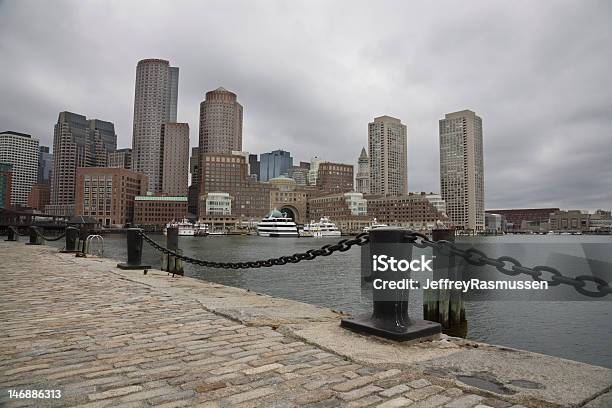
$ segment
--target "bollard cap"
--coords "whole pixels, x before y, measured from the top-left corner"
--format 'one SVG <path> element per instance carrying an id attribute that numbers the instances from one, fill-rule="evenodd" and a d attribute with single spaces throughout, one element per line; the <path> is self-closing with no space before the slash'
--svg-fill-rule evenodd
<path id="1" fill-rule="evenodd" d="M 370 243 L 400 243 L 405 241 L 406 232 L 410 230 L 400 227 L 378 227 L 369 231 Z"/>

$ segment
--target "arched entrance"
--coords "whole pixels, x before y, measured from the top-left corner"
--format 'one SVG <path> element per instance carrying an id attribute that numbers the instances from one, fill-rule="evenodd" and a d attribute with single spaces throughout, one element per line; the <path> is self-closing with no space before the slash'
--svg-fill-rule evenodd
<path id="1" fill-rule="evenodd" d="M 279 210 L 283 213 L 287 213 L 285 214 L 290 218 L 295 221 L 297 221 L 299 214 L 296 208 L 292 206 L 284 206 Z"/>

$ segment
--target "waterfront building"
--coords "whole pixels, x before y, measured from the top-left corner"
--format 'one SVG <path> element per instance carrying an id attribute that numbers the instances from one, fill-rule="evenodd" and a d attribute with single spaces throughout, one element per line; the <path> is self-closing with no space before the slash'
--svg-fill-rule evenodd
<path id="1" fill-rule="evenodd" d="M 536 226 L 538 231 L 540 230 L 539 226 L 541 225 L 543 230 L 547 228 L 549 221 L 550 215 L 559 211 L 559 208 L 525 208 L 523 209 L 502 209 L 486 210 L 486 213 L 501 214 L 506 220 L 508 232 L 516 232 L 522 230 L 523 225 L 530 225 L 532 229 Z"/>
<path id="2" fill-rule="evenodd" d="M 46 212 L 55 215 L 74 215 L 76 170 L 80 167 L 106 167 L 108 162 L 108 153 L 115 151 L 117 137 L 112 123 L 95 119 L 88 120 L 85 116 L 65 111 L 60 113 L 54 128 L 53 167 L 53 174 L 51 188 L 51 203 Z"/>
<path id="3" fill-rule="evenodd" d="M 428 200 L 427 193 L 422 192 L 420 193 L 411 193 L 401 196 L 367 196 L 368 215 L 372 218 L 376 218 L 380 222 L 389 225 L 402 227 L 417 230 L 430 230 L 436 227 L 436 222 L 440 221 L 448 225 L 448 217 L 437 209 L 433 203 Z"/>
<path id="4" fill-rule="evenodd" d="M 439 122 L 440 158 L 440 174 L 441 194 L 446 203 L 447 214 L 457 229 L 473 231 L 483 231 L 485 226 L 484 213 L 484 179 L 482 119 L 470 110 L 465 110 L 447 114 Z"/>
<path id="5" fill-rule="evenodd" d="M 233 151 L 242 151 L 243 107 L 238 103 L 236 94 L 221 87 L 213 91 L 206 92 L 205 100 L 200 103 L 200 109 L 199 149 L 201 154 L 212 153 L 229 154 Z"/>
<path id="6" fill-rule="evenodd" d="M 365 194 L 370 194 L 370 179 L 369 158 L 366 151 L 364 146 L 358 159 L 358 168 L 356 176 L 356 182 L 355 191 Z"/>
<path id="7" fill-rule="evenodd" d="M 11 207 L 11 201 L 12 179 L 12 164 L 8 163 L 0 163 L 0 209 L 6 209 Z"/>
<path id="8" fill-rule="evenodd" d="M 588 212 L 579 210 L 568 210 L 566 211 L 560 210 L 550 214 L 549 218 L 550 230 L 558 232 L 582 232 L 590 230 L 589 223 L 589 216 Z"/>
<path id="9" fill-rule="evenodd" d="M 187 217 L 188 205 L 188 198 L 184 196 L 145 195 L 139 195 L 134 198 L 134 224 L 149 230 L 162 230 L 166 224 L 172 221 L 179 221 Z"/>
<path id="10" fill-rule="evenodd" d="M 437 211 L 443 214 L 446 214 L 446 202 L 442 199 L 441 195 L 430 192 L 430 193 L 425 195 L 425 197 L 434 207 Z"/>
<path id="11" fill-rule="evenodd" d="M 126 169 L 131 170 L 132 162 L 132 148 L 122 148 L 108 153 L 108 167 L 122 168 Z"/>
<path id="12" fill-rule="evenodd" d="M 148 190 L 154 192 L 162 192 L 163 167 L 161 162 L 163 157 L 162 124 L 176 122 L 177 118 L 178 84 L 179 68 L 170 66 L 168 60 L 158 59 L 146 59 L 138 62 L 136 70 L 133 128 L 132 151 L 132 169 L 136 172 L 146 175 L 149 183 Z"/>
<path id="13" fill-rule="evenodd" d="M 122 227 L 133 222 L 134 218 L 134 201 L 136 196 L 144 195 L 147 191 L 148 181 L 146 176 L 123 168 L 95 167 L 80 167 L 76 171 L 75 215 L 88 216 L 94 218 L 104 227 Z"/>
<path id="14" fill-rule="evenodd" d="M 289 168 L 293 166 L 293 159 L 291 156 L 290 152 L 280 150 L 276 150 L 268 153 L 264 153 L 260 155 L 260 162 L 259 181 L 265 182 L 281 175 L 286 174 Z"/>
<path id="15" fill-rule="evenodd" d="M 298 224 L 303 224 L 308 222 L 307 213 L 307 201 L 311 191 L 303 187 L 299 187 L 294 179 L 282 175 L 267 181 L 270 186 L 269 192 L 270 196 L 269 212 L 276 209 L 286 214 Z"/>
<path id="16" fill-rule="evenodd" d="M 343 193 L 353 191 L 353 184 L 354 180 L 353 165 L 327 162 L 322 162 L 318 165 L 316 181 L 316 187 L 319 194 L 326 194 Z"/>
<path id="17" fill-rule="evenodd" d="M 232 198 L 229 193 L 219 192 L 217 193 L 208 193 L 205 198 L 206 212 L 206 216 L 215 215 L 231 215 L 232 205 Z"/>
<path id="18" fill-rule="evenodd" d="M 45 208 L 50 202 L 50 188 L 48 184 L 38 183 L 33 185 L 29 194 L 28 198 L 27 207 L 43 212 Z"/>
<path id="19" fill-rule="evenodd" d="M 260 163 L 258 159 L 258 155 L 256 154 L 250 154 L 248 158 L 249 166 L 249 174 L 253 177 L 254 177 L 258 180 L 259 180 L 260 168 Z"/>
<path id="20" fill-rule="evenodd" d="M 232 216 L 242 219 L 252 218 L 257 219 L 262 217 L 269 212 L 269 192 L 270 186 L 264 183 L 260 183 L 248 175 L 248 163 L 244 155 L 238 155 L 214 153 L 202 153 L 199 170 L 200 176 L 199 215 L 200 219 L 206 217 L 206 197 L 208 193 L 228 193 L 232 198 Z"/>
<path id="21" fill-rule="evenodd" d="M 53 166 L 53 154 L 51 154 L 48 146 L 39 146 L 38 168 L 37 183 L 41 184 L 50 185 Z"/>
<path id="22" fill-rule="evenodd" d="M 323 217 L 328 217 L 332 222 L 336 224 L 342 233 L 355 233 L 362 232 L 364 228 L 370 225 L 371 219 L 368 215 L 367 210 L 367 202 L 362 193 L 353 192 L 347 193 L 339 193 L 313 197 L 308 200 L 309 216 L 310 219 L 316 221 Z"/>
<path id="23" fill-rule="evenodd" d="M 368 126 L 368 141 L 370 189 L 370 194 L 379 195 L 404 195 L 408 193 L 407 174 L 407 128 L 399 119 L 388 116 L 376 117 Z"/>
<path id="24" fill-rule="evenodd" d="M 189 125 L 186 123 L 167 123 L 162 126 L 163 157 L 162 186 L 163 193 L 174 196 L 187 196 L 188 192 L 189 164 Z"/>
<path id="25" fill-rule="evenodd" d="M 589 220 L 589 230 L 597 232 L 608 232 L 612 231 L 612 215 L 611 211 L 607 211 L 599 209 L 595 211 L 595 213 L 590 215 Z"/>
<path id="26" fill-rule="evenodd" d="M 494 234 L 496 235 L 505 232 L 505 219 L 503 215 L 492 213 L 485 213 L 485 230 L 487 234 Z"/>
<path id="27" fill-rule="evenodd" d="M 12 165 L 11 198 L 11 206 L 20 205 L 25 206 L 32 186 L 37 182 L 38 176 L 39 141 L 33 138 L 28 134 L 11 131 L 5 131 L 0 133 L 0 162 Z"/>

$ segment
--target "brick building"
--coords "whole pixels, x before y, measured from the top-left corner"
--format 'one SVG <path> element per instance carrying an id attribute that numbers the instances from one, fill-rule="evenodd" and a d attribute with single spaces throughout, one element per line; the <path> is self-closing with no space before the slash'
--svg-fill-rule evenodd
<path id="1" fill-rule="evenodd" d="M 103 227 L 120 227 L 133 222 L 134 214 L 134 197 L 146 194 L 148 183 L 147 176 L 122 168 L 87 167 L 77 169 L 76 175 L 75 214 L 92 217 L 98 220 Z"/>
<path id="2" fill-rule="evenodd" d="M 310 220 L 318 221 L 321 217 L 328 217 L 344 233 L 354 233 L 361 232 L 365 226 L 370 225 L 371 218 L 367 213 L 367 200 L 363 199 L 363 194 L 352 192 L 350 193 L 342 193 L 313 197 L 308 200 L 309 216 Z"/>
<path id="3" fill-rule="evenodd" d="M 434 228 L 437 219 L 448 224 L 448 217 L 443 213 L 437 209 L 435 204 L 429 199 L 427 193 L 409 193 L 408 195 L 396 196 L 367 196 L 368 216 L 377 218 L 378 221 L 389 225 L 398 226 L 420 230 L 428 230 Z"/>
<path id="4" fill-rule="evenodd" d="M 0 209 L 5 209 L 11 207 L 12 174 L 12 165 L 7 163 L 0 163 Z"/>
<path id="5" fill-rule="evenodd" d="M 353 165 L 342 164 L 340 163 L 323 162 L 318 165 L 318 169 L 316 181 L 316 186 L 319 194 L 330 194 L 343 193 L 353 191 L 353 185 L 354 181 L 353 174 Z"/>
<path id="6" fill-rule="evenodd" d="M 538 225 L 548 223 L 551 214 L 559 211 L 559 208 L 528 208 L 524 209 L 514 209 L 492 210 L 487 210 L 486 213 L 502 215 L 506 220 L 508 231 L 516 231 L 521 229 L 524 222 L 528 224 L 536 224 Z"/>
<path id="7" fill-rule="evenodd" d="M 202 153 L 199 170 L 200 177 L 199 212 L 199 217 L 203 219 L 206 215 L 206 197 L 208 193 L 228 193 L 232 198 L 232 216 L 242 219 L 260 219 L 269 212 L 270 202 L 270 185 L 258 182 L 249 175 L 247 159 L 241 155 L 213 153 Z"/>
<path id="8" fill-rule="evenodd" d="M 134 206 L 134 224 L 145 228 L 158 230 L 163 228 L 167 223 L 173 220 L 181 220 L 187 216 L 188 206 L 188 198 L 185 196 L 136 196 Z"/>
<path id="9" fill-rule="evenodd" d="M 35 210 L 44 211 L 45 206 L 49 204 L 50 200 L 50 189 L 49 185 L 45 184 L 38 183 L 33 185 L 28 198 L 27 206 Z"/>

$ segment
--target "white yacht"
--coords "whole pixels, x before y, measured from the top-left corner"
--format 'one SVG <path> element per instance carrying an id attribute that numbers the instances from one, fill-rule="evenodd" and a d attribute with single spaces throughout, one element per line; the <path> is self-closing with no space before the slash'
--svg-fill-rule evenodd
<path id="1" fill-rule="evenodd" d="M 208 224 L 198 222 L 194 225 L 195 235 L 198 236 L 205 236 L 209 234 L 209 231 Z"/>
<path id="2" fill-rule="evenodd" d="M 259 236 L 272 237 L 298 237 L 298 232 L 296 223 L 284 213 L 282 213 L 275 209 L 259 222 L 257 226 L 257 232 Z"/>
<path id="3" fill-rule="evenodd" d="M 340 236 L 341 232 L 335 224 L 327 217 L 322 217 L 319 222 L 311 221 L 311 223 L 305 225 L 302 231 L 302 236 L 313 237 L 319 237 Z"/>
<path id="4" fill-rule="evenodd" d="M 167 235 L 167 228 L 174 227 L 178 227 L 178 236 L 196 236 L 196 229 L 192 223 L 188 219 L 184 219 L 180 221 L 174 221 L 174 220 L 169 223 L 167 223 L 163 231 L 164 235 Z"/>
<path id="5" fill-rule="evenodd" d="M 370 226 L 365 227 L 363 231 L 366 232 L 371 231 L 369 230 L 382 227 L 386 227 L 389 225 L 383 224 L 378 222 L 376 218 L 374 218 Z"/>

